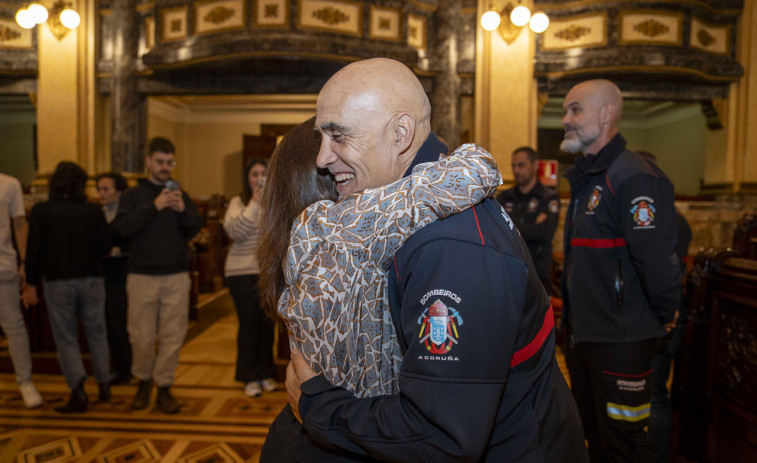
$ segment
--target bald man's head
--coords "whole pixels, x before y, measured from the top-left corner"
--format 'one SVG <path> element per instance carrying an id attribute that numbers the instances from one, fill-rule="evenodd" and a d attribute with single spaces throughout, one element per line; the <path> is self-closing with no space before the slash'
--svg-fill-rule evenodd
<path id="1" fill-rule="evenodd" d="M 622 113 L 623 101 L 620 91 L 615 84 L 607 80 L 598 79 L 583 82 L 576 85 L 568 92 L 563 105 L 566 112 L 562 122 L 565 132 L 565 136 L 561 146 L 562 151 L 576 153 L 582 152 L 587 155 L 594 155 L 603 147 L 617 134 Z"/>
<path id="2" fill-rule="evenodd" d="M 340 196 L 393 182 L 401 177 L 430 133 L 430 104 L 421 84 L 411 70 L 403 64 L 393 60 L 378 58 L 353 63 L 340 70 L 325 84 L 318 97 L 316 112 L 316 129 L 322 133 L 323 137 L 317 163 L 320 168 L 328 168 L 336 180 Z"/>

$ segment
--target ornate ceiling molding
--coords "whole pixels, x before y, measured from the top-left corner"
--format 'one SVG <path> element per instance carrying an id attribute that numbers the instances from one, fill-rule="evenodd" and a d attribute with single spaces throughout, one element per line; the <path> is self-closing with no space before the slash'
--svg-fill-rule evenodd
<path id="1" fill-rule="evenodd" d="M 656 84 L 661 88 L 680 86 L 679 80 L 702 86 L 721 87 L 742 78 L 743 71 L 734 54 L 740 12 L 743 5 L 742 0 L 715 0 L 707 2 L 696 0 L 670 1 L 636 1 L 631 7 L 628 2 L 614 1 L 554 1 L 548 2 L 534 1 L 537 7 L 546 11 L 551 19 L 550 28 L 536 40 L 535 71 L 541 92 L 560 92 L 564 86 L 558 82 L 605 76 L 624 82 L 625 88 Z"/>

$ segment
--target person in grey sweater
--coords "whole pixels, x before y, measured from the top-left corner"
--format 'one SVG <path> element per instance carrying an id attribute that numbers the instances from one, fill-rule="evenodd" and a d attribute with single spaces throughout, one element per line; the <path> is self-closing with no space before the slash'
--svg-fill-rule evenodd
<path id="1" fill-rule="evenodd" d="M 260 396 L 263 391 L 268 392 L 275 390 L 273 355 L 273 341 L 274 325 L 261 308 L 258 287 L 259 266 L 257 257 L 258 237 L 260 226 L 260 203 L 264 189 L 267 171 L 266 163 L 260 159 L 251 158 L 246 164 L 243 175 L 243 193 L 231 200 L 225 214 L 223 225 L 227 235 L 233 239 L 225 264 L 225 277 L 239 318 L 239 328 L 237 338 L 237 357 L 235 379 L 245 384 L 245 394 L 251 397 Z"/>

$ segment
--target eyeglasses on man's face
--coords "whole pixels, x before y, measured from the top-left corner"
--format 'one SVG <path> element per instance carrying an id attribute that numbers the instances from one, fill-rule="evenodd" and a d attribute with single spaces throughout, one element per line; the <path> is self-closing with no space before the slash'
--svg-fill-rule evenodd
<path id="1" fill-rule="evenodd" d="M 175 168 L 176 166 L 176 161 L 174 160 L 154 159 L 151 161 L 158 166 L 162 166 L 161 167 L 165 166 L 171 168 Z"/>

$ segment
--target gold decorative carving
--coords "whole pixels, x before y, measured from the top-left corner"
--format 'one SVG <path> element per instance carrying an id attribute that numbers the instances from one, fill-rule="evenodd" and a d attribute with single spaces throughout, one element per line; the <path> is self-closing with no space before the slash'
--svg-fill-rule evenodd
<path id="1" fill-rule="evenodd" d="M 20 37 L 22 33 L 4 25 L 0 25 L 0 42 L 12 41 Z"/>
<path id="2" fill-rule="evenodd" d="M 279 16 L 278 13 L 278 5 L 274 4 L 268 4 L 264 5 L 264 17 L 268 18 L 271 17 L 276 18 Z"/>
<path id="3" fill-rule="evenodd" d="M 350 19 L 348 15 L 341 11 L 330 6 L 313 12 L 313 16 L 322 21 L 332 26 L 341 23 L 346 22 Z"/>
<path id="4" fill-rule="evenodd" d="M 380 30 L 381 29 L 390 30 L 391 28 L 391 20 L 388 18 L 381 18 L 380 17 L 378 26 Z"/>
<path id="5" fill-rule="evenodd" d="M 181 32 L 182 28 L 182 20 L 180 19 L 172 19 L 170 23 L 170 31 L 173 32 Z"/>
<path id="6" fill-rule="evenodd" d="M 410 26 L 408 32 L 408 34 L 409 38 L 416 39 L 418 38 L 418 28 L 414 26 Z"/>
<path id="7" fill-rule="evenodd" d="M 564 29 L 555 32 L 554 36 L 558 38 L 569 42 L 573 42 L 578 40 L 582 37 L 589 34 L 591 32 L 591 28 L 582 26 L 578 26 L 572 23 L 570 26 Z"/>
<path id="8" fill-rule="evenodd" d="M 707 48 L 715 42 L 716 42 L 716 38 L 711 35 L 705 29 L 701 29 L 697 34 L 697 38 L 703 47 Z"/>
<path id="9" fill-rule="evenodd" d="M 508 19 L 507 20 L 503 20 L 497 30 L 502 38 L 508 45 L 513 43 L 516 40 L 522 29 L 522 26 L 516 26 Z M 512 3 L 508 2 L 500 12 L 500 16 L 503 18 L 509 18 L 512 11 L 513 11 L 514 7 Z"/>
<path id="10" fill-rule="evenodd" d="M 234 16 L 235 12 L 234 10 L 221 6 L 217 6 L 205 15 L 203 19 L 207 22 L 210 22 L 217 25 L 222 23 Z"/>
<path id="11" fill-rule="evenodd" d="M 669 27 L 662 23 L 653 19 L 648 19 L 634 26 L 634 29 L 638 32 L 646 36 L 654 38 L 660 35 L 668 33 L 670 29 Z"/>

